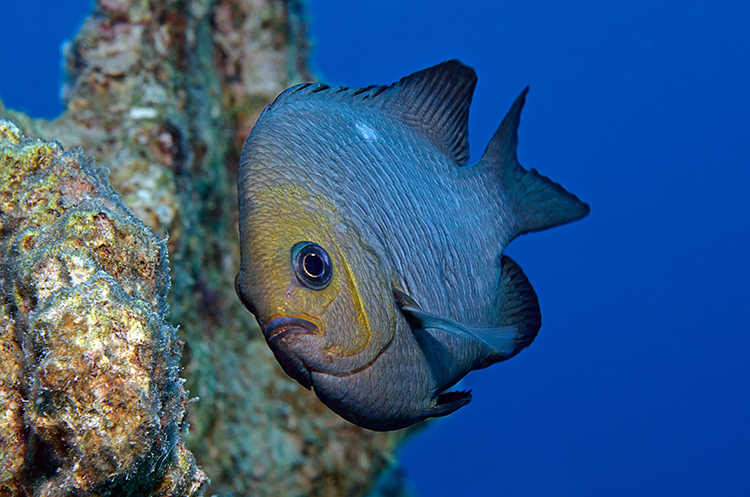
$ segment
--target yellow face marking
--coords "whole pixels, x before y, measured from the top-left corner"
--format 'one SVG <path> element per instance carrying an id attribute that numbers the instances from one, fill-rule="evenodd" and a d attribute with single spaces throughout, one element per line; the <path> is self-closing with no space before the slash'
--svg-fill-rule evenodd
<path id="1" fill-rule="evenodd" d="M 356 354 L 360 352 L 366 347 L 370 340 L 372 335 L 369 320 L 361 299 L 356 279 L 347 261 L 341 258 L 341 270 L 343 274 L 344 283 L 348 295 L 352 301 L 351 311 L 353 311 L 351 318 L 356 331 L 348 342 L 347 346 L 335 345 L 328 349 L 329 352 L 340 356 L 348 356 Z"/>
<path id="2" fill-rule="evenodd" d="M 365 305 L 361 298 L 356 272 L 347 259 L 347 251 L 358 250 L 347 231 L 341 229 L 341 218 L 337 207 L 324 196 L 312 194 L 299 186 L 281 185 L 268 187 L 254 193 L 252 204 L 257 206 L 248 217 L 244 232 L 249 234 L 243 242 L 243 258 L 247 252 L 248 260 L 253 262 L 250 286 L 260 295 L 258 309 L 268 322 L 273 317 L 289 316 L 307 319 L 317 325 L 326 341 L 322 346 L 325 352 L 341 356 L 349 356 L 361 352 L 369 343 L 372 335 Z M 297 283 L 290 254 L 291 248 L 300 241 L 308 241 L 318 244 L 328 252 L 333 264 L 332 282 L 323 290 L 306 289 Z M 332 304 L 337 308 L 334 312 L 327 313 Z"/>

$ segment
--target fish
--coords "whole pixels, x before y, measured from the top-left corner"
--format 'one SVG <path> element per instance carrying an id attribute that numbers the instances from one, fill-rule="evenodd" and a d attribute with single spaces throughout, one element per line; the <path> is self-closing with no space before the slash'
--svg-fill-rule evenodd
<path id="1" fill-rule="evenodd" d="M 471 402 L 472 391 L 449 390 L 470 372 L 512 358 L 534 341 L 542 322 L 537 295 L 520 267 L 502 251 L 514 237 L 582 219 L 590 212 L 588 205 L 534 169 L 526 170 L 517 161 L 518 126 L 528 87 L 517 97 L 477 163 L 469 165 L 468 116 L 477 77 L 474 69 L 454 59 L 408 75 L 392 85 L 351 88 L 309 82 L 286 89 L 265 108 L 246 139 L 240 159 L 238 178 L 240 268 L 234 284 L 240 300 L 256 318 L 270 349 L 285 372 L 345 420 L 372 431 L 395 431 L 426 419 L 448 415 Z"/>

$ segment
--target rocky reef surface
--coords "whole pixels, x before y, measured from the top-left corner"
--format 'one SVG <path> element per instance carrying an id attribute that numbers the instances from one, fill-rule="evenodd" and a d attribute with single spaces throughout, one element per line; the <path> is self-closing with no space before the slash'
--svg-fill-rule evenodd
<path id="1" fill-rule="evenodd" d="M 78 34 L 65 48 L 66 79 L 62 91 L 66 111 L 54 121 L 36 120 L 0 106 L 0 117 L 13 120 L 24 133 L 48 142 L 26 141 L 12 125 L 3 124 L 2 209 L 4 316 L 0 327 L 0 407 L 0 490 L 15 495 L 190 495 L 194 493 L 270 496 L 353 496 L 368 493 L 384 469 L 395 465 L 394 452 L 406 433 L 376 433 L 360 429 L 339 418 L 283 373 L 263 341 L 255 322 L 237 301 L 232 287 L 239 259 L 235 174 L 242 142 L 263 107 L 288 85 L 313 79 L 308 70 L 307 25 L 303 0 L 99 0 Z M 397 471 L 376 485 L 377 494 L 399 495 L 404 489 Z M 65 154 L 80 147 L 109 170 L 110 189 L 104 170 L 78 152 Z M 172 285 L 168 295 L 167 251 Z M 176 367 L 182 341 L 181 373 Z"/>
<path id="2" fill-rule="evenodd" d="M 175 328 L 165 320 L 169 283 L 166 244 L 134 217 L 112 189 L 102 170 L 93 165 L 80 153 L 65 153 L 59 144 L 24 139 L 16 127 L 0 119 L 0 287 L 4 301 L 0 331 L 0 488 L 12 495 L 196 495 L 208 479 L 197 466 L 182 437 L 186 427 L 187 395 L 178 374 L 181 343 L 176 337 Z"/>

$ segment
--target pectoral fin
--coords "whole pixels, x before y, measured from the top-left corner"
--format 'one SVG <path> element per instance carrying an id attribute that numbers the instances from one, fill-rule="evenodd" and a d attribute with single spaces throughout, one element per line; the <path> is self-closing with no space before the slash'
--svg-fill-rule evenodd
<path id="1" fill-rule="evenodd" d="M 446 317 L 433 314 L 411 306 L 405 305 L 400 308 L 415 333 L 422 332 L 433 333 L 437 330 L 465 339 L 480 341 L 492 349 L 499 355 L 511 355 L 516 347 L 516 339 L 518 335 L 518 326 L 494 327 L 479 323 L 466 324 L 457 322 Z"/>
<path id="2" fill-rule="evenodd" d="M 403 309 L 405 307 L 409 307 L 420 308 L 419 304 L 409 295 L 396 288 L 392 288 L 393 296 L 396 304 L 399 309 Z"/>

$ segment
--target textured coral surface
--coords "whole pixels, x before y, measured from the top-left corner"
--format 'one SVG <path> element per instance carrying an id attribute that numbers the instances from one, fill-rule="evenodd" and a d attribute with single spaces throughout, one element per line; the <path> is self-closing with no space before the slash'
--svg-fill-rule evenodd
<path id="1" fill-rule="evenodd" d="M 395 462 L 394 452 L 405 433 L 374 433 L 355 427 L 329 411 L 314 396 L 284 374 L 261 338 L 256 324 L 234 295 L 233 285 L 239 259 L 236 178 L 238 157 L 245 137 L 265 104 L 290 85 L 312 79 L 307 68 L 308 45 L 303 0 L 99 0 L 77 36 L 65 48 L 66 82 L 62 91 L 67 110 L 55 121 L 36 120 L 0 107 L 0 116 L 11 117 L 28 135 L 60 141 L 68 150 L 80 146 L 109 169 L 111 181 L 133 213 L 161 237 L 168 237 L 172 288 L 169 294 L 169 321 L 179 326 L 179 335 L 185 343 L 182 360 L 189 395 L 200 399 L 190 405 L 188 446 L 212 482 L 205 493 L 264 496 L 362 496 L 372 488 L 382 470 Z M 113 244 L 103 245 L 99 251 L 120 264 L 112 267 L 127 280 L 120 293 L 107 289 L 107 279 L 91 287 L 95 295 L 108 294 L 110 308 L 147 290 L 133 281 L 150 249 L 134 248 L 135 254 L 115 253 Z M 50 280 L 43 284 L 53 289 L 64 266 L 70 275 L 90 271 L 90 260 L 67 259 L 61 255 L 57 263 L 45 268 Z M 80 222 L 117 237 L 127 236 L 114 213 L 80 218 Z M 87 323 L 100 318 L 71 297 L 59 302 Z M 55 313 L 36 317 L 39 328 L 66 327 L 69 319 Z M 105 356 L 120 375 L 133 366 L 127 359 L 111 358 L 104 352 L 90 364 L 101 364 Z M 11 408 L 2 429 L 13 434 L 21 425 Z M 126 353 L 130 339 L 112 338 L 107 346 Z M 3 362 L 2 371 L 9 379 L 21 374 L 12 361 Z M 136 313 L 128 316 L 145 331 L 154 324 Z M 0 401 L 11 407 L 23 399 L 8 391 Z M 10 317 L 1 323 L 6 334 L 16 326 Z M 49 367 L 69 359 L 64 355 L 52 355 Z M 128 337 L 131 332 L 113 328 L 112 336 Z M 16 358 L 12 343 L 2 354 Z M 12 465 L 3 467 L 4 474 L 18 474 Z M 393 484 L 378 485 L 396 496 Z M 178 444 L 179 453 L 188 460 L 187 450 Z M 71 187 L 82 196 L 86 185 Z M 98 343 L 93 330 L 87 343 Z M 99 442 L 117 445 L 115 437 Z M 16 450 L 10 436 L 7 450 Z M 146 419 L 138 426 L 150 427 Z"/>
<path id="2" fill-rule="evenodd" d="M 169 285 L 165 245 L 122 204 L 101 171 L 79 153 L 65 153 L 59 144 L 24 139 L 16 127 L 0 119 L 0 244 L 2 261 L 0 279 L 3 298 L 0 386 L 3 422 L 0 426 L 0 489 L 14 495 L 139 495 L 147 492 L 163 495 L 196 495 L 207 480 L 184 445 L 181 431 L 185 428 L 187 397 L 178 374 L 179 345 L 174 328 L 165 321 L 166 295 Z"/>

